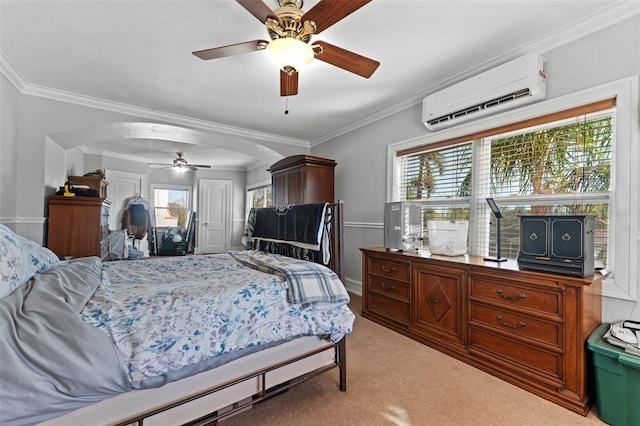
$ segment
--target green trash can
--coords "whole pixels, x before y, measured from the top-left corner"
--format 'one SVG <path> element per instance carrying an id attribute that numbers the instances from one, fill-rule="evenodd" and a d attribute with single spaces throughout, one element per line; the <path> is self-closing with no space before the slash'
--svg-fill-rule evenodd
<path id="1" fill-rule="evenodd" d="M 622 348 L 607 343 L 603 338 L 604 334 L 609 330 L 610 324 L 604 323 L 597 327 L 587 340 L 587 347 L 592 352 L 596 389 L 596 404 L 600 419 L 613 426 L 633 426 L 640 425 L 640 356 L 629 354 Z"/>

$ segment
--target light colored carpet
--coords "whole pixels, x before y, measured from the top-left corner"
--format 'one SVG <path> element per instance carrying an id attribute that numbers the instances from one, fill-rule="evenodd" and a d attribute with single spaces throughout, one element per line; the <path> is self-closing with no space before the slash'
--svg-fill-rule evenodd
<path id="1" fill-rule="evenodd" d="M 252 425 L 396 425 L 400 426 L 439 425 L 602 425 L 593 408 L 587 417 L 576 414 L 424 345 L 361 317 L 361 297 L 352 296 L 351 308 L 357 316 L 354 331 L 347 339 L 347 393 L 338 390 L 338 369 L 333 370 L 299 385 L 284 393 L 219 423 L 221 426 Z"/>

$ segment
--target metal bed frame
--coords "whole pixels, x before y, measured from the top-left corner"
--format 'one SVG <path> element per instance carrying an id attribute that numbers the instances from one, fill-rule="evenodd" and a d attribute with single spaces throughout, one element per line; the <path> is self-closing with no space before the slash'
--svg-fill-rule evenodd
<path id="1" fill-rule="evenodd" d="M 193 426 L 208 425 L 234 414 L 257 403 L 278 395 L 296 385 L 335 368 L 339 368 L 339 387 L 340 391 L 346 392 L 346 336 L 340 341 L 304 354 L 242 376 L 220 385 L 215 386 L 165 406 L 135 415 L 115 424 L 115 426 L 124 426 L 134 424 L 143 426 L 145 420 L 153 416 L 180 406 L 249 380 L 259 378 L 261 383 L 261 390 L 248 401 L 236 403 L 228 410 L 221 413 L 217 411 L 183 424 Z M 309 357 L 323 352 L 332 348 L 335 354 L 334 363 L 305 373 L 281 384 L 266 389 L 266 374 Z"/>
<path id="2" fill-rule="evenodd" d="M 277 395 L 298 384 L 331 370 L 335 368 L 339 368 L 339 387 L 340 391 L 346 392 L 346 336 L 336 343 L 328 343 L 327 345 L 303 354 L 241 376 L 222 384 L 217 385 L 158 408 L 151 409 L 127 418 L 115 424 L 115 426 L 122 426 L 134 424 L 144 426 L 144 421 L 155 415 L 162 413 L 239 384 L 255 379 L 259 379 L 261 389 L 247 401 L 237 402 L 223 412 L 216 411 L 188 422 L 183 425 L 195 426 L 216 424 L 217 421 L 232 415 L 248 407 Z M 343 251 L 344 241 L 343 230 L 344 226 L 343 209 L 343 202 L 330 203 L 325 224 L 331 223 L 330 247 L 331 257 L 329 266 L 343 281 L 344 277 L 344 256 Z M 268 388 L 266 386 L 266 374 L 331 349 L 334 351 L 333 363 L 311 370 L 285 382 Z"/>

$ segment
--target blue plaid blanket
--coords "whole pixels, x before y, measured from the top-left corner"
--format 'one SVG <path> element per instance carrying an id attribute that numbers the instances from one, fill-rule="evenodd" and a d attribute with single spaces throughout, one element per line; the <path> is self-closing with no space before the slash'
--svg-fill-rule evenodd
<path id="1" fill-rule="evenodd" d="M 237 261 L 248 267 L 272 274 L 283 276 L 286 280 L 289 302 L 295 304 L 312 304 L 317 307 L 325 308 L 349 303 L 350 298 L 341 280 L 332 270 L 318 263 L 295 259 L 280 255 L 254 251 L 237 251 L 228 253 Z"/>

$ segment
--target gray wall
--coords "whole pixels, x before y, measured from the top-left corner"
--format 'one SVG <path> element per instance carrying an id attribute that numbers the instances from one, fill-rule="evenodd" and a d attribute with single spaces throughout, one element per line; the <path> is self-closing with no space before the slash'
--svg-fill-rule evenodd
<path id="1" fill-rule="evenodd" d="M 61 134 L 74 134 L 73 130 L 86 128 L 107 123 L 154 122 L 147 118 L 113 111 L 101 108 L 83 105 L 19 93 L 3 74 L 1 78 L 2 126 L 0 145 L 1 160 L 0 189 L 0 222 L 9 225 L 18 232 L 36 241 L 43 241 L 46 230 L 46 201 L 66 180 L 68 175 L 80 175 L 98 169 L 113 170 L 151 175 L 152 171 L 146 163 L 122 159 L 99 154 L 85 153 L 78 147 L 62 148 L 58 142 Z M 244 217 L 244 192 L 248 183 L 247 176 L 253 176 L 260 181 L 265 180 L 267 164 L 249 172 L 243 171 L 200 171 L 196 174 L 191 174 L 195 179 L 204 178 L 227 179 L 233 181 L 233 212 L 234 228 L 232 246 L 240 246 L 240 233 L 234 229 L 242 227 L 236 223 Z M 309 148 L 269 142 L 263 144 L 282 157 L 294 154 L 309 154 Z M 154 183 L 156 178 L 165 183 L 172 179 L 159 173 L 150 176 L 149 183 Z M 188 182 L 197 190 L 197 180 Z"/>
<path id="2" fill-rule="evenodd" d="M 18 92 L 10 82 L 2 75 L 0 75 L 0 164 L 0 222 L 13 227 L 14 224 L 8 219 L 16 217 L 15 205 L 16 201 L 17 181 L 17 149 L 19 114 L 19 104 L 20 96 Z"/>
<path id="3" fill-rule="evenodd" d="M 76 148 L 62 152 L 46 138 L 50 135 L 97 123 L 147 121 L 143 118 L 93 107 L 62 102 L 19 93 L 3 76 L 0 81 L 2 114 L 0 136 L 0 221 L 9 224 L 19 232 L 35 240 L 42 240 L 46 196 L 56 187 L 55 182 L 64 182 L 67 174 L 85 172 L 100 168 L 107 168 L 138 172 L 141 165 L 106 157 L 83 154 Z M 383 205 L 387 198 L 387 147 L 392 144 L 426 135 L 428 130 L 421 124 L 421 105 L 416 105 L 318 145 L 310 149 L 271 142 L 263 144 L 285 156 L 306 153 L 336 160 L 336 197 L 345 201 L 346 239 L 346 284 L 351 290 L 359 292 L 361 283 L 361 262 L 360 247 L 383 245 Z M 547 98 L 552 98 L 640 73 L 640 17 L 635 17 L 560 47 L 541 53 L 547 58 L 548 72 Z M 244 173 L 229 172 L 234 183 L 234 221 L 244 216 L 244 186 L 268 180 L 267 167 L 257 166 Z M 605 300 L 604 318 L 640 317 L 640 309 L 634 301 Z M 638 221 L 638 211 L 632 215 Z"/>
<path id="4" fill-rule="evenodd" d="M 421 104 L 409 108 L 312 148 L 312 155 L 333 158 L 338 164 L 336 171 L 336 197 L 345 201 L 346 285 L 353 291 L 360 292 L 362 268 L 359 247 L 383 246 L 383 204 L 387 201 L 387 145 L 420 137 L 429 133 L 421 121 Z M 540 52 L 547 60 L 547 99 L 561 96 L 640 73 L 640 17 L 635 17 L 583 38 L 546 52 Z M 605 318 L 640 318 L 640 306 L 634 302 L 608 298 L 603 309 Z M 638 211 L 631 215 L 638 221 Z"/>

